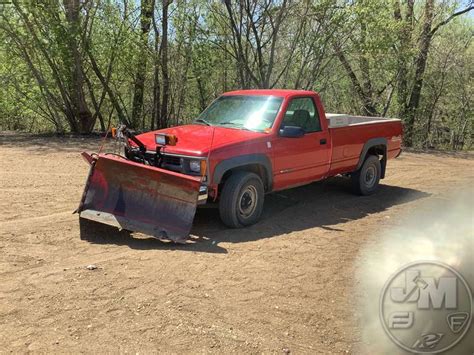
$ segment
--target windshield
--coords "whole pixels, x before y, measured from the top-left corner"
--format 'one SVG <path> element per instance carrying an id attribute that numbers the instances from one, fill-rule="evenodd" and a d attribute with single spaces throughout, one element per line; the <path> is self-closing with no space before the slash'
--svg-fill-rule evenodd
<path id="1" fill-rule="evenodd" d="M 284 98 L 269 96 L 221 96 L 216 100 L 205 110 L 201 114 L 195 121 L 214 126 L 226 126 L 250 130 L 263 131 L 272 127 L 274 121 Z"/>

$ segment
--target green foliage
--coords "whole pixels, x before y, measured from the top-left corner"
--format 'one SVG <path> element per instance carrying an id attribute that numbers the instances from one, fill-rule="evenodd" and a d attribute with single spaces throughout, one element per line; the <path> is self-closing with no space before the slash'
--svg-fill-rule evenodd
<path id="1" fill-rule="evenodd" d="M 162 11 L 164 0 L 155 0 L 150 29 L 143 41 L 141 2 L 136 0 L 81 1 L 77 21 L 71 20 L 66 10 L 73 0 L 56 0 L 45 2 L 15 2 L 0 5 L 0 130 L 51 131 L 61 132 L 70 131 L 86 133 L 92 129 L 101 130 L 122 120 L 135 122 L 137 130 L 146 130 L 160 122 L 170 126 L 189 122 L 222 92 L 245 87 L 295 88 L 319 91 L 328 112 L 368 113 L 405 118 L 408 102 L 416 80 L 415 74 L 427 1 L 415 0 L 412 21 L 407 1 L 364 0 L 354 1 L 325 0 L 309 1 L 279 0 L 226 1 L 174 0 L 169 7 L 167 66 L 163 65 Z M 472 15 L 454 17 L 435 33 L 430 44 L 426 66 L 422 74 L 421 98 L 414 110 L 413 146 L 447 149 L 470 149 L 472 145 L 474 53 L 472 42 L 473 24 Z M 435 1 L 432 28 L 460 9 L 463 4 L 451 1 Z M 139 119 L 132 118 L 137 76 L 142 65 L 145 79 L 143 101 Z M 170 90 L 168 99 L 163 94 L 164 74 L 169 77 Z M 160 111 L 165 99 L 169 101 L 165 112 Z M 400 16 L 395 15 L 398 5 Z"/>

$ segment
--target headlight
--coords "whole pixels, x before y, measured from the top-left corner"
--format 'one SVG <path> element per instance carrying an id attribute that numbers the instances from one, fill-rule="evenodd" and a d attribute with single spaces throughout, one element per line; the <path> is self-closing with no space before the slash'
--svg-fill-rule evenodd
<path id="1" fill-rule="evenodd" d="M 189 166 L 191 171 L 197 173 L 201 173 L 201 161 L 199 160 L 190 160 Z"/>

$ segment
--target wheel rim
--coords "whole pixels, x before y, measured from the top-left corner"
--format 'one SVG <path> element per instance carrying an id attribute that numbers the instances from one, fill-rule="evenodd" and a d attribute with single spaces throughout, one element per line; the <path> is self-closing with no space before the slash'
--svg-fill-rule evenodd
<path id="1" fill-rule="evenodd" d="M 373 186 L 374 186 L 377 176 L 376 168 L 373 166 L 369 166 L 366 170 L 364 182 L 365 182 L 365 186 L 369 188 Z"/>
<path id="2" fill-rule="evenodd" d="M 240 216 L 247 218 L 253 214 L 257 206 L 258 198 L 257 190 L 254 186 L 250 185 L 245 188 L 241 193 L 239 198 L 238 209 Z"/>

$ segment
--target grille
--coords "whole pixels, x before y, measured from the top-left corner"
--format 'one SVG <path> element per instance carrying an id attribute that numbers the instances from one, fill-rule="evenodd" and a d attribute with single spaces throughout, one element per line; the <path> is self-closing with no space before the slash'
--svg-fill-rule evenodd
<path id="1" fill-rule="evenodd" d="M 163 159 L 163 164 L 169 165 L 180 166 L 181 164 L 181 159 L 180 157 L 172 156 L 164 156 Z"/>

